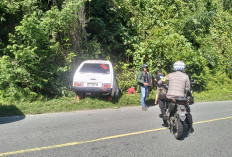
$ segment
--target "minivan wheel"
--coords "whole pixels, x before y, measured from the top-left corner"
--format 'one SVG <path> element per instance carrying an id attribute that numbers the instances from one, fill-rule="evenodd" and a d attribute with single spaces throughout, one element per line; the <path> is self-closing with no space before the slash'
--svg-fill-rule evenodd
<path id="1" fill-rule="evenodd" d="M 108 100 L 111 101 L 112 101 L 113 97 L 112 96 L 108 96 Z"/>
<path id="2" fill-rule="evenodd" d="M 120 96 L 122 92 L 121 89 L 118 88 L 116 91 L 115 95 L 113 96 L 115 97 L 119 97 Z"/>
<path id="3" fill-rule="evenodd" d="M 82 98 L 82 94 L 78 93 L 76 93 L 76 97 L 77 101 L 81 100 Z"/>

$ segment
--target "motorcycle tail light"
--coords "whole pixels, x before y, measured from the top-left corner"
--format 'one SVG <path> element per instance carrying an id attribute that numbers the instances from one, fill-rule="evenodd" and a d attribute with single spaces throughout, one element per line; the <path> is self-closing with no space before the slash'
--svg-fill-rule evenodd
<path id="1" fill-rule="evenodd" d="M 181 111 L 184 112 L 186 110 L 183 108 L 181 108 Z"/>
<path id="2" fill-rule="evenodd" d="M 107 88 L 111 88 L 111 84 L 106 83 L 102 85 L 104 86 L 102 87 Z"/>
<path id="3" fill-rule="evenodd" d="M 179 101 L 178 104 L 183 105 L 185 105 L 185 102 L 183 101 Z"/>
<path id="4" fill-rule="evenodd" d="M 74 82 L 74 86 L 80 86 L 78 87 L 83 86 L 83 83 L 79 82 Z"/>

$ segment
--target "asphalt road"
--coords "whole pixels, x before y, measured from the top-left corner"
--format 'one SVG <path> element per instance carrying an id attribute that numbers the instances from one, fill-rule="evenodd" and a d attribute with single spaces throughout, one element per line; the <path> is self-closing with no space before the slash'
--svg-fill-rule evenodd
<path id="1" fill-rule="evenodd" d="M 29 115 L 25 117 L 10 117 L 0 118 L 0 156 L 35 157 L 116 157 L 155 157 L 153 156 L 166 157 L 194 157 L 198 156 L 203 157 L 232 157 L 232 101 L 224 101 L 222 102 L 217 102 L 197 103 L 191 106 L 194 123 L 195 132 L 182 140 L 176 140 L 169 130 L 162 126 L 162 120 L 158 116 L 160 112 L 158 106 L 151 107 L 146 111 L 142 111 L 140 107 L 128 107 L 117 109 L 109 109 L 82 111 L 73 112 L 36 115 Z"/>

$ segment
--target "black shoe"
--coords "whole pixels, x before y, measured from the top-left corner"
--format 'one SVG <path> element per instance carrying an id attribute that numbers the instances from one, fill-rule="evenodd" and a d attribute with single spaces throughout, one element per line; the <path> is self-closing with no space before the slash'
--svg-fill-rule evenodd
<path id="1" fill-rule="evenodd" d="M 168 123 L 167 120 L 164 120 L 162 126 L 167 127 L 168 127 Z"/>
<path id="2" fill-rule="evenodd" d="M 165 114 L 163 117 L 163 121 L 166 121 L 167 123 L 167 116 Z"/>
<path id="3" fill-rule="evenodd" d="M 193 133 L 194 131 L 195 130 L 191 127 L 190 129 L 189 127 L 188 133 Z"/>
<path id="4" fill-rule="evenodd" d="M 162 118 L 163 118 L 163 114 L 159 114 L 159 117 Z"/>

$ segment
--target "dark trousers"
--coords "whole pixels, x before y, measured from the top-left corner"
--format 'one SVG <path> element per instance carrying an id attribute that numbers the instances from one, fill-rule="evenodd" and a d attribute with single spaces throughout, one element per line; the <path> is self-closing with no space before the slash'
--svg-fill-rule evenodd
<path id="1" fill-rule="evenodd" d="M 159 94 L 158 102 L 161 112 L 162 116 L 164 121 L 167 120 L 166 111 L 167 110 L 165 102 L 167 102 L 169 100 L 166 96 L 166 94 L 161 94 L 160 96 Z"/>
<path id="2" fill-rule="evenodd" d="M 163 119 L 164 121 L 167 120 L 166 112 L 167 108 L 165 102 L 169 102 L 167 101 L 171 100 L 166 97 L 166 94 L 162 94 L 160 95 L 159 96 L 158 101 L 161 112 L 162 116 L 163 114 Z M 189 126 L 190 127 L 192 127 L 193 122 L 191 113 L 190 112 L 190 108 L 188 104 L 186 103 L 185 105 L 187 113 L 186 116 Z"/>

